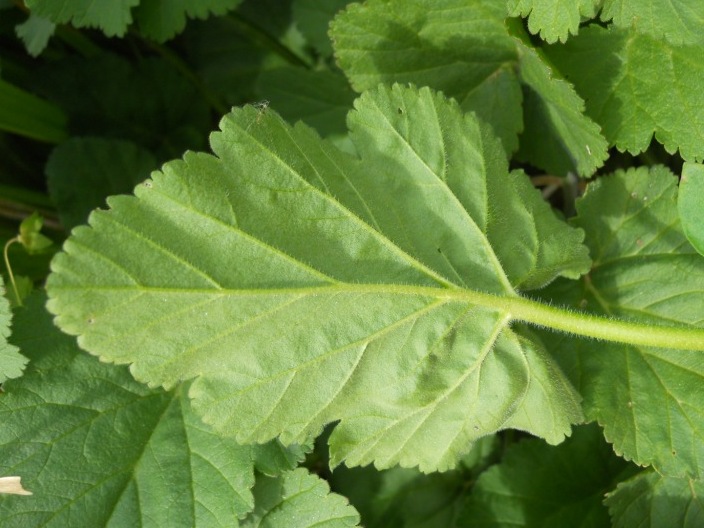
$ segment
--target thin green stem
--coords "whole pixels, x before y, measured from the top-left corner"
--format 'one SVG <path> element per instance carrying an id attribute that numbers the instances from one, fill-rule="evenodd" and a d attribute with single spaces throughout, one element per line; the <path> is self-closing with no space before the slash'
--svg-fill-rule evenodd
<path id="1" fill-rule="evenodd" d="M 12 243 L 19 242 L 19 237 L 14 237 L 7 241 L 4 247 L 4 260 L 8 273 L 9 278 L 12 285 L 16 300 L 16 304 L 19 306 L 22 306 L 22 302 L 16 283 L 9 260 L 8 250 Z"/>

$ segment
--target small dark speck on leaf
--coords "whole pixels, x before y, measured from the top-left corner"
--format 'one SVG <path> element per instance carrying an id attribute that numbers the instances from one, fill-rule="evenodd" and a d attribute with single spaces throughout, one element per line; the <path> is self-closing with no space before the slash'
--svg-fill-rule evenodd
<path id="1" fill-rule="evenodd" d="M 403 109 L 399 107 L 397 110 L 399 115 L 400 115 L 404 114 L 404 110 Z"/>

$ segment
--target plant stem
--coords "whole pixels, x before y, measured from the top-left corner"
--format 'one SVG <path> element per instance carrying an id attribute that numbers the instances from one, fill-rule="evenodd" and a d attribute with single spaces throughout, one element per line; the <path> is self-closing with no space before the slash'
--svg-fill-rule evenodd
<path id="1" fill-rule="evenodd" d="M 19 241 L 19 237 L 15 237 L 8 240 L 4 247 L 4 259 L 10 281 L 11 282 L 16 299 L 16 303 L 18 306 L 22 306 L 22 303 L 16 283 L 9 260 L 8 254 L 8 250 L 11 244 Z"/>

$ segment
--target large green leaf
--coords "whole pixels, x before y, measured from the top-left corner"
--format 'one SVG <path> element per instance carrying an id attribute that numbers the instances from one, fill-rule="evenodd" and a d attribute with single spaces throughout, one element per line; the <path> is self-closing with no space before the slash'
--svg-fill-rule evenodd
<path id="1" fill-rule="evenodd" d="M 665 37 L 669 41 L 675 44 L 704 44 L 704 35 L 702 31 L 702 25 L 704 21 L 704 4 L 699 0 L 678 0 L 674 2 L 670 0 L 641 0 L 637 2 L 629 0 L 604 0 L 600 18 L 605 21 L 612 20 L 615 25 L 628 29 L 632 27 L 639 32 L 649 34 L 657 38 Z"/>
<path id="2" fill-rule="evenodd" d="M 528 17 L 528 28 L 531 33 L 535 34 L 539 33 L 541 37 L 549 43 L 553 43 L 559 40 L 565 42 L 570 34 L 577 34 L 579 26 L 583 17 L 592 18 L 595 14 L 601 0 L 508 0 L 508 9 L 510 16 L 519 16 Z"/>
<path id="3" fill-rule="evenodd" d="M 701 481 L 668 477 L 660 475 L 653 471 L 641 473 L 632 479 L 619 484 L 615 491 L 608 494 L 605 503 L 608 507 L 612 518 L 612 527 L 617 528 L 629 528 L 635 526 L 646 528 L 669 528 L 673 527 L 696 528 L 704 526 L 704 508 L 702 501 L 704 486 Z"/>
<path id="4" fill-rule="evenodd" d="M 704 258 L 691 247 L 681 229 L 677 209 L 677 178 L 665 168 L 643 168 L 601 178 L 588 187 L 585 197 L 577 203 L 578 216 L 574 223 L 585 230 L 594 264 L 590 273 L 577 283 L 564 281 L 550 286 L 546 292 L 554 302 L 622 319 L 637 319 L 656 324 L 679 324 L 694 328 L 704 327 L 704 316 L 701 309 L 704 292 Z M 549 346 L 584 397 L 585 412 L 590 419 L 598 420 L 617 453 L 642 465 L 653 465 L 658 471 L 671 476 L 700 476 L 704 467 L 704 366 L 700 352 L 640 346 L 624 346 L 573 339 L 566 336 L 553 336 Z"/>
<path id="5" fill-rule="evenodd" d="M 8 379 L 21 376 L 28 359 L 20 353 L 17 347 L 9 343 L 10 329 L 12 314 L 9 301 L 5 296 L 5 291 L 2 276 L 0 276 L 0 383 L 4 382 Z"/>
<path id="6" fill-rule="evenodd" d="M 229 114 L 210 140 L 216 156 L 190 153 L 135 189 L 136 197 L 113 197 L 110 210 L 92 213 L 89 227 L 78 227 L 55 260 L 47 286 L 58 325 L 69 333 L 78 335 L 82 346 L 106 360 L 130 364 L 137 379 L 168 386 L 190 378 L 195 408 L 218 430 L 236 435 L 240 442 L 263 442 L 280 434 L 285 443 L 301 442 L 333 420 L 341 420 L 331 437 L 333 462 L 417 465 L 426 470 L 451 468 L 476 438 L 506 427 L 522 428 L 557 444 L 581 416 L 577 397 L 537 340 L 510 327 L 513 319 L 541 320 L 554 312 L 518 295 L 517 291 L 540 287 L 559 275 L 575 278 L 590 266 L 581 233 L 560 221 L 522 173 L 509 174 L 500 143 L 472 115 L 464 116 L 457 105 L 428 90 L 395 86 L 364 94 L 349 117 L 350 133 L 361 159 L 342 153 L 301 123 L 292 128 L 271 110 L 249 107 Z"/>
<path id="7" fill-rule="evenodd" d="M 678 150 L 684 159 L 693 161 L 704 159 L 704 91 L 700 89 L 704 82 L 704 64 L 698 59 L 704 55 L 704 45 L 684 45 L 676 46 L 632 30 L 612 29 L 590 26 L 562 46 L 548 48 L 548 54 L 565 76 L 573 82 L 579 94 L 585 99 L 587 112 L 601 126 L 608 141 L 619 149 L 636 154 L 646 150 L 653 135 L 670 153 Z"/>
<path id="8" fill-rule="evenodd" d="M 623 474 L 633 470 L 628 464 L 614 455 L 609 445 L 604 442 L 598 427 L 593 424 L 576 428 L 572 437 L 555 449 L 536 439 L 523 441 L 509 448 L 501 461 L 480 475 L 468 498 L 465 510 L 460 517 L 460 526 L 476 526 L 500 528 L 532 527 L 555 528 L 571 527 L 588 528 L 601 528 L 609 525 L 608 513 L 602 502 L 604 495 Z"/>
<path id="9" fill-rule="evenodd" d="M 0 400 L 0 475 L 21 475 L 24 486 L 33 493 L 32 497 L 9 497 L 0 501 L 0 524 L 7 526 L 85 527 L 90 526 L 138 526 L 190 527 L 237 526 L 237 519 L 253 509 L 254 468 L 261 451 L 282 461 L 276 446 L 241 446 L 214 433 L 191 410 L 184 385 L 170 391 L 152 390 L 134 381 L 125 368 L 101 363 L 79 350 L 74 339 L 62 334 L 53 326 L 42 296 L 34 296 L 18 314 L 12 339 L 33 359 L 24 378 L 5 383 L 5 393 Z M 284 462 L 278 473 L 292 466 Z"/>

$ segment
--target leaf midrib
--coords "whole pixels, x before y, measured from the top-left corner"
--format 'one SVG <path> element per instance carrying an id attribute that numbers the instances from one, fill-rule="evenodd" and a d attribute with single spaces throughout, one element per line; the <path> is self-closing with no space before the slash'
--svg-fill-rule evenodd
<path id="1" fill-rule="evenodd" d="M 512 321 L 521 321 L 550 329 L 586 337 L 638 346 L 672 349 L 704 351 L 704 328 L 681 325 L 653 325 L 604 317 L 585 312 L 579 312 L 563 307 L 556 307 L 516 294 L 501 296 L 476 290 L 393 284 L 335 284 L 337 285 L 290 288 L 250 289 L 220 289 L 216 290 L 149 287 L 140 288 L 149 293 L 165 295 L 192 295 L 242 297 L 289 296 L 310 296 L 350 294 L 389 295 L 424 297 L 446 302 L 467 303 L 505 312 Z M 133 291 L 135 287 L 90 285 L 90 291 Z M 53 285 L 52 290 L 77 291 L 85 292 L 86 286 Z"/>

